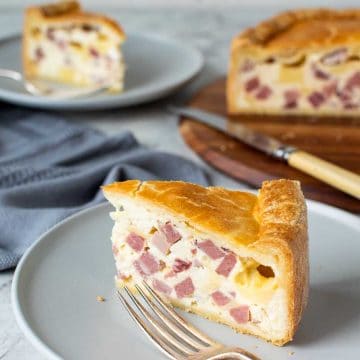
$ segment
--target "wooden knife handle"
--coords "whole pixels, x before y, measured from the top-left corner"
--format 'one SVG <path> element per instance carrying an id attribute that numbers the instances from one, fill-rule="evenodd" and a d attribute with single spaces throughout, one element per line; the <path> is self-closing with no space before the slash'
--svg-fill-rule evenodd
<path id="1" fill-rule="evenodd" d="M 331 163 L 303 151 L 297 150 L 289 155 L 288 160 L 289 165 L 310 175 L 360 200 L 360 176 Z"/>

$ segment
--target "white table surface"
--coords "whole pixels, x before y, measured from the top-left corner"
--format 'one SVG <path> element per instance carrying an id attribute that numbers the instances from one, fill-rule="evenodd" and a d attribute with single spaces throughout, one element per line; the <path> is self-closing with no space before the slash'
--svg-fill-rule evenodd
<path id="1" fill-rule="evenodd" d="M 187 98 L 203 85 L 226 73 L 230 39 L 235 34 L 244 27 L 250 25 L 276 11 L 276 9 L 268 10 L 264 9 L 260 10 L 228 9 L 223 10 L 219 9 L 206 10 L 196 9 L 162 9 L 151 10 L 139 9 L 111 11 L 112 15 L 122 23 L 125 29 L 144 32 L 153 31 L 179 39 L 196 47 L 203 53 L 205 60 L 205 67 L 199 77 L 189 86 L 181 91 L 178 95 L 150 104 L 131 108 L 105 111 L 76 113 L 72 112 L 63 115 L 74 121 L 84 123 L 97 128 L 107 133 L 112 134 L 126 130 L 132 131 L 140 142 L 150 147 L 182 155 L 193 160 L 208 169 L 212 183 L 232 188 L 247 188 L 244 184 L 235 181 L 206 166 L 186 146 L 178 133 L 175 118 L 164 111 L 164 105 L 171 102 L 183 100 Z M 43 359 L 24 337 L 16 325 L 10 303 L 10 291 L 13 272 L 9 271 L 0 273 L 0 360 L 26 360 Z M 0 36 L 19 32 L 21 28 L 21 14 L 15 12 L 1 10 L 0 15 Z"/>

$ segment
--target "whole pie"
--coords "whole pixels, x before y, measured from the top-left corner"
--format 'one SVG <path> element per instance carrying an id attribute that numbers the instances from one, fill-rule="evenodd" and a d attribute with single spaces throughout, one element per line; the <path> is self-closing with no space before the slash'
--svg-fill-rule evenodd
<path id="1" fill-rule="evenodd" d="M 121 27 L 111 19 L 97 14 L 84 12 L 78 2 L 70 0 L 41 6 L 30 7 L 26 10 L 23 35 L 23 68 L 25 76 L 32 79 L 44 79 L 77 86 L 94 86 L 101 85 L 108 86 L 111 91 L 118 92 L 123 90 L 125 67 L 121 50 L 121 46 L 125 39 L 125 35 Z"/>
<path id="2" fill-rule="evenodd" d="M 345 10 L 311 9 L 286 12 L 245 31 L 233 39 L 227 85 L 227 100 L 229 113 L 309 114 L 324 115 L 343 115 L 356 116 L 360 114 L 360 10 L 354 9 Z"/>
<path id="3" fill-rule="evenodd" d="M 126 285 L 135 291 L 134 284 L 145 281 L 174 305 L 204 317 L 227 325 L 242 333 L 252 334 L 281 346 L 292 339 L 298 325 L 307 302 L 308 290 L 308 248 L 306 206 L 298 181 L 282 180 L 264 182 L 259 195 L 216 187 L 205 187 L 178 181 L 144 181 L 132 180 L 103 186 L 104 195 L 116 209 L 110 214 L 115 223 L 112 233 L 112 247 L 117 267 L 116 284 L 120 288 Z"/>

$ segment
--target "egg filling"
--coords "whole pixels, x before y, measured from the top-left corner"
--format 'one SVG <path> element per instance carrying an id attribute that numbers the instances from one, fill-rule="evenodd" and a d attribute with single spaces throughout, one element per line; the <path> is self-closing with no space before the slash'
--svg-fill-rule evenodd
<path id="1" fill-rule="evenodd" d="M 240 58 L 238 73 L 235 87 L 237 95 L 236 100 L 236 106 L 244 111 L 255 107 L 259 109 L 280 110 L 294 112 L 300 109 L 310 112 L 318 110 L 331 114 L 344 111 L 354 111 L 360 109 L 360 56 L 358 52 L 351 51 L 344 47 L 321 53 L 303 54 L 287 58 L 271 57 L 257 61 L 250 58 Z"/>
<path id="2" fill-rule="evenodd" d="M 218 321 L 234 327 L 240 324 L 246 329 L 252 330 L 260 328 L 264 331 L 281 332 L 285 318 L 277 315 L 287 306 L 284 302 L 284 292 L 278 280 L 276 268 L 265 264 L 261 264 L 252 257 L 242 256 L 227 247 L 221 246 L 208 236 L 183 222 L 170 217 L 159 222 L 159 215 L 145 209 L 133 208 L 130 202 L 111 215 L 115 223 L 112 233 L 112 247 L 117 269 L 116 282 L 119 289 L 125 284 L 131 287 L 135 284 L 145 280 L 160 294 L 170 300 L 173 304 L 190 311 L 194 311 L 210 319 Z"/>
<path id="3" fill-rule="evenodd" d="M 85 23 L 69 25 L 52 25 L 44 24 L 32 25 L 28 37 L 27 45 L 25 51 L 30 63 L 29 77 L 37 77 L 80 86 L 103 85 L 109 86 L 110 90 L 115 91 L 121 91 L 123 88 L 123 83 L 125 66 L 120 48 L 122 41 L 109 27 Z"/>

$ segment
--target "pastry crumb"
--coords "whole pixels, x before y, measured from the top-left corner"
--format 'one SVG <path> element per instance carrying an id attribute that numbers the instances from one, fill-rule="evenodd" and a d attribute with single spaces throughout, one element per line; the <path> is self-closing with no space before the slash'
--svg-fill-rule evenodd
<path id="1" fill-rule="evenodd" d="M 98 296 L 100 295 L 96 296 L 96 300 L 99 302 L 104 302 L 107 300 L 102 296 Z"/>
<path id="2" fill-rule="evenodd" d="M 294 351 L 290 351 L 288 354 L 291 356 L 295 354 L 295 352 Z"/>

